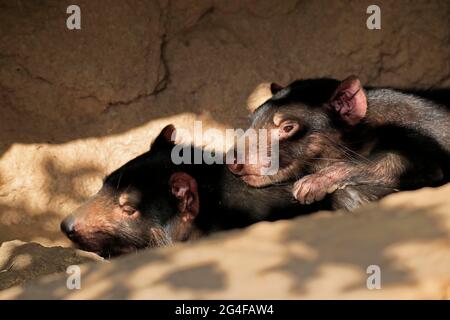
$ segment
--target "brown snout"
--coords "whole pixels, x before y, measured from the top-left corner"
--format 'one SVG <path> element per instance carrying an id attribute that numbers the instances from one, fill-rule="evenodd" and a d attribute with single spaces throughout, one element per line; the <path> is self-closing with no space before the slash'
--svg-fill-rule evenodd
<path id="1" fill-rule="evenodd" d="M 235 175 L 240 177 L 247 176 L 263 176 L 263 169 L 267 167 L 265 164 L 239 164 L 235 163 L 237 164 L 228 164 L 228 169 Z"/>
<path id="2" fill-rule="evenodd" d="M 99 232 L 108 231 L 108 223 L 112 223 L 112 216 L 108 215 L 109 209 L 107 212 L 106 202 L 101 200 L 103 199 L 99 196 L 95 196 L 82 205 L 61 221 L 60 227 L 61 231 L 73 242 L 79 246 L 87 248 L 93 246 L 97 246 L 96 240 Z"/>
<path id="3" fill-rule="evenodd" d="M 270 165 L 270 161 L 260 161 L 254 164 L 250 163 L 247 158 L 245 162 L 246 163 L 238 163 L 236 159 L 235 157 L 234 163 L 229 164 L 227 165 L 229 170 L 235 175 L 240 176 L 245 176 L 249 175 L 256 176 L 260 176 L 262 173 L 262 169 L 264 168 L 268 168 Z"/>

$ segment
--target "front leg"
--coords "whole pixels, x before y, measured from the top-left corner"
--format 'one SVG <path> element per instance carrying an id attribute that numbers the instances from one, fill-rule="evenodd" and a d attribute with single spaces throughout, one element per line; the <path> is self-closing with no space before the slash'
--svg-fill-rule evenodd
<path id="1" fill-rule="evenodd" d="M 370 160 L 363 162 L 354 163 L 350 162 L 336 162 L 312 174 L 303 177 L 294 184 L 293 191 L 294 196 L 301 204 L 310 204 L 314 202 L 322 200 L 327 194 L 332 193 L 339 189 L 342 189 L 348 186 L 363 185 L 381 186 L 394 189 L 398 187 L 400 182 L 400 178 L 410 165 L 410 161 L 402 155 L 391 152 L 384 152 L 377 155 Z"/>
<path id="2" fill-rule="evenodd" d="M 329 206 L 334 210 L 343 209 L 347 211 L 352 211 L 361 206 L 370 202 L 378 200 L 389 194 L 394 193 L 399 190 L 385 186 L 373 185 L 356 185 L 354 186 L 348 186 L 343 189 L 336 190 L 335 192 L 330 195 L 329 199 L 330 201 Z"/>
<path id="3" fill-rule="evenodd" d="M 307 175 L 297 181 L 293 187 L 293 195 L 301 204 L 310 204 L 314 202 L 322 200 L 326 195 L 335 191 L 346 187 L 352 183 L 349 179 L 352 172 L 355 168 L 354 165 L 342 163 L 338 164 L 334 164 L 313 174 Z"/>

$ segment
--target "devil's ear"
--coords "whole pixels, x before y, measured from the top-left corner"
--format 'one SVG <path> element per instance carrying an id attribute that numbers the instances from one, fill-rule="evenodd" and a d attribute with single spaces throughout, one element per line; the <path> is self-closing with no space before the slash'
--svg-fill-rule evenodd
<path id="1" fill-rule="evenodd" d="M 357 124 L 365 117 L 367 110 L 367 98 L 359 80 L 356 76 L 352 75 L 341 82 L 337 89 L 335 91 L 328 103 L 329 107 L 338 113 L 343 121 L 352 126 Z"/>
<path id="2" fill-rule="evenodd" d="M 198 214 L 199 210 L 199 198 L 197 184 L 194 178 L 188 174 L 183 172 L 178 172 L 171 175 L 169 181 L 169 185 L 172 195 L 174 195 L 178 202 L 178 207 L 181 217 L 182 222 L 192 222 Z"/>
<path id="3" fill-rule="evenodd" d="M 281 85 L 277 83 L 271 83 L 270 85 L 270 89 L 273 96 L 274 95 L 283 89 L 285 88 Z"/>
<path id="4" fill-rule="evenodd" d="M 150 149 L 154 150 L 162 147 L 169 146 L 171 147 L 175 145 L 176 131 L 176 129 L 174 125 L 170 124 L 166 126 L 165 126 L 160 133 L 156 138 L 152 144 L 151 143 Z"/>
<path id="5" fill-rule="evenodd" d="M 272 96 L 284 88 L 282 86 L 276 83 L 261 83 L 256 87 L 250 95 L 247 100 L 247 109 L 252 113 L 259 107 L 272 97 Z"/>

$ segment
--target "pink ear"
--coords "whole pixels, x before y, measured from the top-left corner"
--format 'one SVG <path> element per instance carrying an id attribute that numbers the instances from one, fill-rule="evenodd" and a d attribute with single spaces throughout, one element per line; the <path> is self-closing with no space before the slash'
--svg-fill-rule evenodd
<path id="1" fill-rule="evenodd" d="M 183 172 L 179 172 L 172 174 L 169 180 L 169 184 L 171 189 L 172 194 L 179 200 L 178 206 L 179 210 L 182 215 L 182 219 L 186 222 L 194 219 L 199 211 L 199 199 L 197 185 L 195 179 L 188 174 Z"/>
<path id="2" fill-rule="evenodd" d="M 341 118 L 348 124 L 353 126 L 357 124 L 365 117 L 367 110 L 367 100 L 359 79 L 355 76 L 351 76 L 341 82 L 328 103 L 329 107 L 330 107 L 340 114 Z"/>

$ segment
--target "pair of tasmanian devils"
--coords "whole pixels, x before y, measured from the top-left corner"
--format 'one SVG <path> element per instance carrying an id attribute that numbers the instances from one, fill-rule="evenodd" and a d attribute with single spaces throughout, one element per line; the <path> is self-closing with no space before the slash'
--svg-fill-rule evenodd
<path id="1" fill-rule="evenodd" d="M 149 151 L 132 160 L 106 177 L 100 191 L 61 223 L 61 230 L 81 249 L 95 252 L 104 257 L 111 257 L 145 248 L 157 247 L 198 238 L 217 231 L 243 227 L 262 220 L 272 221 L 309 213 L 322 209 L 342 209 L 351 210 L 363 204 L 400 190 L 409 190 L 427 186 L 438 186 L 450 180 L 450 113 L 445 105 L 411 94 L 390 89 L 363 88 L 357 77 L 352 76 L 342 81 L 322 78 L 318 79 L 298 80 L 285 87 L 273 83 L 259 85 L 249 97 L 248 106 L 252 113 L 250 128 L 274 130 L 279 141 L 279 170 L 274 175 L 261 175 L 261 169 L 270 164 L 265 162 L 250 163 L 248 152 L 244 162 L 226 165 L 188 164 L 175 165 L 170 158 L 176 132 L 173 125 L 166 126 L 153 143 Z"/>

